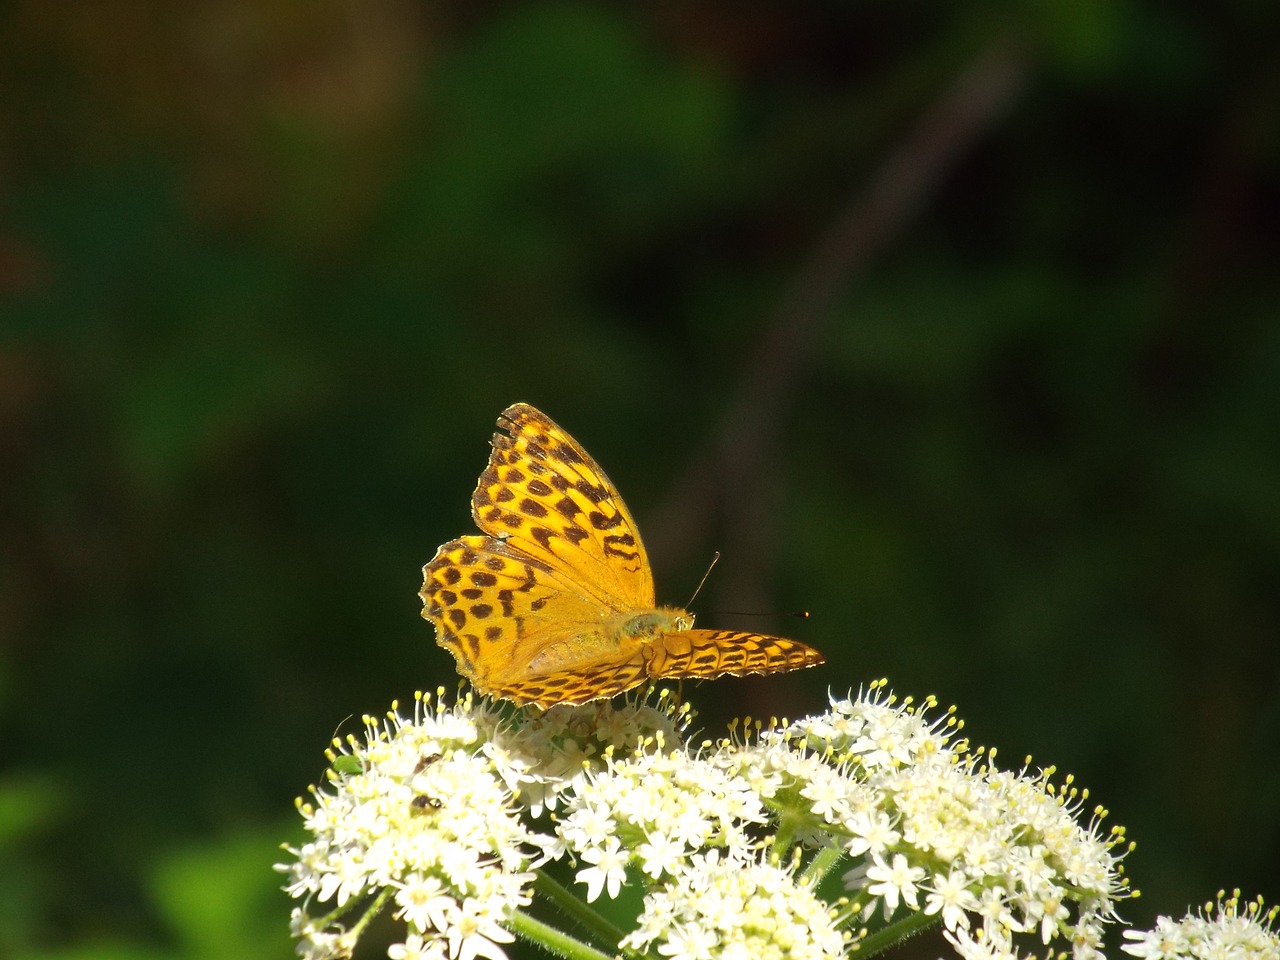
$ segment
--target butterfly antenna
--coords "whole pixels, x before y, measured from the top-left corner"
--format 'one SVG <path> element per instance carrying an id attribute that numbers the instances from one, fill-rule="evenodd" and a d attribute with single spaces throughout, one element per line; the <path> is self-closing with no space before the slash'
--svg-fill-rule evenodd
<path id="1" fill-rule="evenodd" d="M 748 617 L 755 616 L 782 617 L 808 619 L 810 615 L 809 611 L 805 610 L 779 611 L 720 611 L 703 611 L 708 615 L 722 615 Z"/>
<path id="2" fill-rule="evenodd" d="M 710 575 L 711 572 L 720 559 L 720 554 L 717 550 L 713 555 L 708 567 L 699 584 L 686 604 L 686 609 L 692 607 L 694 601 L 702 589 Z"/>

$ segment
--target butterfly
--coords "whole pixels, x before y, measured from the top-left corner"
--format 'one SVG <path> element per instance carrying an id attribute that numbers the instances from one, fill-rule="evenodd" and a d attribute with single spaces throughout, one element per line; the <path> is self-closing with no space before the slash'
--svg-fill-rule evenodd
<path id="1" fill-rule="evenodd" d="M 516 403 L 500 414 L 489 461 L 472 496 L 472 516 L 482 535 L 467 535 L 443 544 L 423 569 L 422 616 L 434 623 L 438 643 L 455 657 L 459 671 L 478 691 L 522 705 L 580 704 L 613 696 L 658 678 L 697 678 L 782 672 L 822 664 L 824 657 L 818 650 L 793 640 L 747 632 L 694 628 L 694 616 L 683 609 L 657 606 L 651 568 L 635 523 L 611 480 L 575 439 L 532 405 Z"/>

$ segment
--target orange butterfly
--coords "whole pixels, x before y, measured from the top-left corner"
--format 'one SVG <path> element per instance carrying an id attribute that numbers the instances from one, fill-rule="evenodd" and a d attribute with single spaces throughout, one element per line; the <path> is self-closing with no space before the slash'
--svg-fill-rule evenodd
<path id="1" fill-rule="evenodd" d="M 460 673 L 484 694 L 544 708 L 561 703 L 578 704 L 614 696 L 651 679 L 776 673 L 821 664 L 822 653 L 797 641 L 752 633 L 693 628 L 694 616 L 682 609 L 656 606 L 652 571 L 633 518 L 605 473 L 573 438 L 532 405 L 514 404 L 500 415 L 489 462 L 472 497 L 472 515 L 483 535 L 464 536 L 444 544 L 424 570 L 422 615 L 436 626 L 438 643 L 454 655 Z"/>

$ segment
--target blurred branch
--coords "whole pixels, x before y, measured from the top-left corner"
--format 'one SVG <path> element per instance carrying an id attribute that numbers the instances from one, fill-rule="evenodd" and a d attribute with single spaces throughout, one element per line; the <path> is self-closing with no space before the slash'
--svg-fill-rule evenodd
<path id="1" fill-rule="evenodd" d="M 714 516 L 722 517 L 725 540 L 720 545 L 731 573 L 718 578 L 758 610 L 765 586 L 770 524 L 776 502 L 769 465 L 777 461 L 773 451 L 795 390 L 837 305 L 872 258 L 906 226 L 975 142 L 994 126 L 1025 84 L 1030 62 L 1022 46 L 1003 38 L 987 47 L 928 108 L 898 146 L 891 151 L 869 183 L 859 191 L 799 267 L 782 298 L 724 416 L 718 435 L 690 460 L 648 526 L 666 563 L 683 563 L 707 535 Z"/>

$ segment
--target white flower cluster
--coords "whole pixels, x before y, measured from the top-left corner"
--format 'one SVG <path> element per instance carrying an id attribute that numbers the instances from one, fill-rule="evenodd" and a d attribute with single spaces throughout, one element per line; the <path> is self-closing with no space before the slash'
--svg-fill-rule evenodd
<path id="1" fill-rule="evenodd" d="M 1152 931 L 1124 931 L 1124 937 L 1134 941 L 1121 947 L 1125 952 L 1145 960 L 1280 960 L 1280 936 L 1275 927 L 1280 908 L 1266 908 L 1262 898 L 1243 902 L 1237 889 L 1229 896 L 1220 891 L 1215 902 L 1207 903 L 1196 913 L 1189 913 L 1178 922 L 1167 916 L 1159 916 Z"/>
<path id="2" fill-rule="evenodd" d="M 572 795 L 594 771 L 602 768 L 610 759 L 667 748 L 682 743 L 690 708 L 674 705 L 664 691 L 656 699 L 656 705 L 630 699 L 619 708 L 606 704 L 584 707 L 558 706 L 540 713 L 531 710 L 519 716 L 518 722 L 488 725 L 488 738 L 482 748 L 493 761 L 511 790 L 519 794 L 519 801 L 535 819 L 545 810 L 556 810 L 562 795 Z"/>
<path id="3" fill-rule="evenodd" d="M 837 924 L 835 911 L 791 872 L 766 863 L 744 863 L 721 859 L 713 853 L 694 857 L 686 867 L 680 869 L 677 881 L 655 889 L 646 898 L 637 929 L 622 940 L 621 947 L 643 950 L 655 942 L 664 956 L 689 960 L 826 960 L 843 956 L 847 938 Z"/>
<path id="4" fill-rule="evenodd" d="M 572 852 L 592 866 L 578 872 L 577 879 L 588 885 L 587 900 L 596 900 L 605 884 L 614 898 L 632 857 L 643 873 L 654 880 L 677 875 L 697 852 L 725 848 L 733 861 L 743 861 L 755 855 L 747 827 L 768 823 L 763 803 L 743 779 L 729 774 L 708 761 L 678 753 L 648 753 L 625 758 L 588 777 L 566 807 L 558 832 Z"/>
<path id="5" fill-rule="evenodd" d="M 755 743 L 722 754 L 721 759 L 750 781 L 776 811 L 788 813 L 800 840 L 813 846 L 835 845 L 856 864 L 844 876 L 853 903 L 867 922 L 880 910 L 886 923 L 905 907 L 910 914 L 940 915 L 949 939 L 966 956 L 1006 955 L 1014 951 L 1013 935 L 1035 933 L 1044 945 L 1064 937 L 1077 960 L 1099 957 L 1104 924 L 1114 919 L 1115 900 L 1128 895 L 1115 847 L 1125 844 L 1123 830 L 1099 835 L 1100 809 L 1086 826 L 1077 820 L 1084 795 L 1069 787 L 1058 791 L 1050 781 L 1051 770 L 1035 775 L 1004 772 L 949 741 L 959 726 L 949 714 L 936 721 L 925 716 L 934 703 L 898 703 L 875 687 L 864 697 L 834 701 L 827 713 L 760 736 Z"/>
<path id="6" fill-rule="evenodd" d="M 333 744 L 329 790 L 314 790 L 314 803 L 298 802 L 312 840 L 298 848 L 287 848 L 297 861 L 280 867 L 290 875 L 286 890 L 295 897 L 336 905 L 328 917 L 314 918 L 304 909 L 294 911 L 293 929 L 304 957 L 348 957 L 360 928 L 391 898 L 411 933 L 407 942 L 394 947 L 392 957 L 431 956 L 503 958 L 500 944 L 514 939 L 504 925 L 512 910 L 529 902 L 531 851 L 547 841 L 525 826 L 494 762 L 479 747 L 496 722 L 495 716 L 467 698 L 455 710 L 431 709 L 421 697 L 411 721 L 392 712 L 383 726 L 365 717 L 366 740 Z M 358 926 L 348 931 L 335 921 L 371 900 Z"/>
<path id="7" fill-rule="evenodd" d="M 1066 944 L 1078 960 L 1097 958 L 1101 929 L 1128 888 L 1119 868 L 1123 831 L 1099 835 L 1098 814 L 1085 826 L 1077 820 L 1085 795 L 1051 785 L 1050 774 L 1007 773 L 954 739 L 960 725 L 949 714 L 927 719 L 932 703 L 897 702 L 879 683 L 858 697 L 833 702 L 828 713 L 789 725 L 747 726 L 750 734 L 692 748 L 684 742 L 687 713 L 664 700 L 556 708 L 545 712 L 504 710 L 466 696 L 451 709 L 420 696 L 413 718 L 366 724 L 366 740 L 335 744 L 330 785 L 300 807 L 312 839 L 292 852 L 287 890 L 307 903 L 293 918 L 300 954 L 309 958 L 347 956 L 372 914 L 389 902 L 408 928 L 406 939 L 390 948 L 391 960 L 500 960 L 515 931 L 536 940 L 550 930 L 524 911 L 533 894 L 572 897 L 538 867 L 553 859 L 569 861 L 586 902 L 618 897 L 624 887 L 642 887 L 645 904 L 630 934 L 576 914 L 599 946 L 558 941 L 555 950 L 579 957 L 658 956 L 679 960 L 705 958 L 840 957 L 858 940 L 869 953 L 939 918 L 949 941 L 966 960 L 1016 955 L 1014 935 Z M 848 896 L 833 909 L 825 876 L 842 857 L 854 862 L 844 876 Z M 317 902 L 331 912 L 313 917 Z"/>

